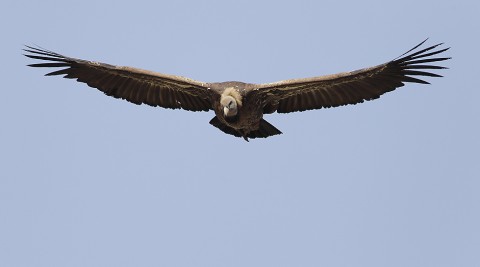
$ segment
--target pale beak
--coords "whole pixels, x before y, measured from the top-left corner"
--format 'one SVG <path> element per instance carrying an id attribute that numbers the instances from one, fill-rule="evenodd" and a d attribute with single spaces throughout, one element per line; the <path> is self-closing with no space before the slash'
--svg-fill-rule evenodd
<path id="1" fill-rule="evenodd" d="M 228 107 L 224 107 L 224 115 L 228 115 L 229 111 L 229 108 Z"/>

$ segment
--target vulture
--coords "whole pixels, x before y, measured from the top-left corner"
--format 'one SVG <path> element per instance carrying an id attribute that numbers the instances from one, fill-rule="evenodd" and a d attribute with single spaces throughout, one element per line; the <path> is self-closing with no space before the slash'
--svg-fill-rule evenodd
<path id="1" fill-rule="evenodd" d="M 306 78 L 285 80 L 271 83 L 257 84 L 234 81 L 209 83 L 199 81 L 180 76 L 165 74 L 131 67 L 119 66 L 74 58 L 36 47 L 26 46 L 24 56 L 44 62 L 27 65 L 33 67 L 60 68 L 45 75 L 50 76 L 61 75 L 65 78 L 75 79 L 101 91 L 107 95 L 137 104 L 144 104 L 172 109 L 182 109 L 190 111 L 215 111 L 215 116 L 209 123 L 227 134 L 243 138 L 247 141 L 251 138 L 264 138 L 283 133 L 262 118 L 264 114 L 293 112 L 327 108 L 360 103 L 378 98 L 383 94 L 401 87 L 406 83 L 430 84 L 422 77 L 443 77 L 431 71 L 446 68 L 431 63 L 451 59 L 437 56 L 450 48 L 438 48 L 442 43 L 422 48 L 425 40 L 397 58 L 380 65 L 349 72 Z"/>

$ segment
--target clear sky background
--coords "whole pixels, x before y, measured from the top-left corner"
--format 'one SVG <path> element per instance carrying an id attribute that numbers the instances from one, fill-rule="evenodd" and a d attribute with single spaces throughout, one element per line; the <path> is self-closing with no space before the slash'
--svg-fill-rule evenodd
<path id="1" fill-rule="evenodd" d="M 31 1 L 3 0 L 0 5 L 2 95 L 0 99 L 0 266 L 207 266 L 332 266 L 405 267 L 480 266 L 480 150 L 479 64 L 479 1 L 373 1 L 103 1 Z M 235 80 L 258 83 L 336 73 L 376 65 L 397 57 L 428 37 L 428 44 L 445 42 L 453 59 L 443 63 L 451 69 L 438 71 L 446 77 L 428 79 L 432 86 L 410 84 L 375 101 L 353 106 L 299 113 L 267 115 L 266 119 L 282 131 L 283 135 L 248 142 L 225 134 L 208 124 L 214 112 L 198 113 L 141 106 L 108 97 L 84 84 L 57 77 L 43 77 L 47 70 L 25 67 L 35 61 L 21 56 L 21 46 L 35 44 L 74 57 L 180 75 L 207 82 Z"/>

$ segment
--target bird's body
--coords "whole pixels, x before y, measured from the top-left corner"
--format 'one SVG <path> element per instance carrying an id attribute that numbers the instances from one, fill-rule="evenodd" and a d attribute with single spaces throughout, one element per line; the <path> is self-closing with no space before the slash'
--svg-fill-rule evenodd
<path id="1" fill-rule="evenodd" d="M 441 76 L 424 70 L 441 69 L 445 67 L 425 64 L 450 59 L 431 57 L 447 50 L 448 48 L 430 52 L 440 45 L 436 45 L 414 52 L 424 41 L 398 58 L 380 65 L 351 72 L 301 79 L 287 80 L 274 83 L 256 84 L 237 82 L 206 83 L 179 76 L 163 74 L 129 67 L 122 67 L 67 57 L 53 52 L 28 46 L 26 57 L 47 61 L 46 63 L 28 65 L 35 67 L 59 67 L 64 68 L 46 75 L 62 75 L 66 78 L 74 78 L 102 91 L 107 95 L 123 99 L 136 104 L 144 104 L 174 109 L 180 108 L 191 111 L 203 111 L 214 110 L 216 115 L 209 123 L 226 133 L 242 138 L 263 138 L 282 133 L 263 119 L 263 115 L 275 112 L 284 113 L 354 104 L 377 98 L 381 95 L 404 85 L 404 82 L 429 83 L 412 76 L 422 76 L 441 77 Z"/>
<path id="2" fill-rule="evenodd" d="M 271 129 L 273 126 L 265 129 L 267 122 L 263 120 L 263 114 L 264 102 L 261 97 L 253 93 L 257 88 L 255 84 L 249 84 L 241 82 L 226 82 L 211 84 L 211 88 L 219 93 L 219 98 L 213 100 L 213 108 L 217 117 L 212 119 L 210 123 L 226 133 L 240 137 L 244 137 L 247 141 L 248 138 L 265 137 L 281 133 L 280 131 Z M 225 101 L 234 101 L 236 106 L 236 110 L 230 115 L 228 110 L 226 111 L 225 106 L 228 106 L 228 103 L 223 104 L 221 99 L 228 99 Z"/>

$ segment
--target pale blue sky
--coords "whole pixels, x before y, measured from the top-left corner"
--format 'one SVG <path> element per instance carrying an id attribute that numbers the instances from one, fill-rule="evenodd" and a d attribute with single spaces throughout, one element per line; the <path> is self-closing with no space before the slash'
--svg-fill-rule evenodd
<path id="1" fill-rule="evenodd" d="M 480 5 L 478 1 L 213 1 L 4 1 L 0 4 L 2 93 L 0 100 L 0 266 L 197 266 L 303 266 L 358 266 L 373 267 L 480 266 L 480 145 L 478 67 L 480 40 L 478 33 Z M 214 113 L 195 113 L 142 106 L 111 98 L 83 84 L 57 77 L 42 77 L 46 70 L 25 67 L 33 61 L 20 55 L 23 44 L 35 44 L 70 56 L 180 75 L 208 82 L 235 80 L 257 83 L 328 74 L 376 65 L 398 56 L 426 38 L 429 44 L 445 42 L 453 59 L 443 63 L 451 69 L 438 71 L 446 77 L 429 79 L 431 86 L 410 84 L 375 101 L 353 106 L 291 114 L 275 114 L 266 116 L 284 135 L 247 142 L 225 134 L 208 124 Z"/>

